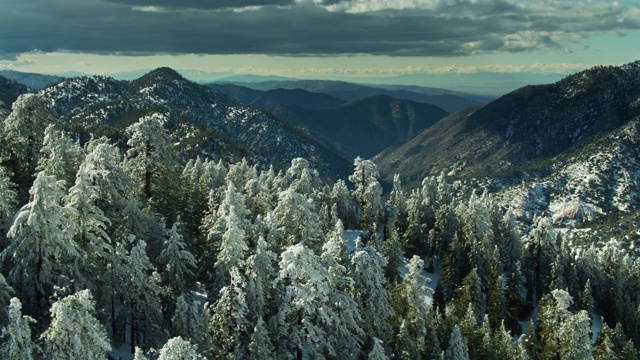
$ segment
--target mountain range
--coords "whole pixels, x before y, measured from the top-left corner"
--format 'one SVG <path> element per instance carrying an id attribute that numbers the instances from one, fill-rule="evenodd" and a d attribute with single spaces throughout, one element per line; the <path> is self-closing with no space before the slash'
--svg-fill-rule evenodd
<path id="1" fill-rule="evenodd" d="M 323 82 L 299 83 L 303 88 L 252 89 L 234 84 L 198 85 L 167 68 L 157 69 L 133 81 L 123 81 L 105 77 L 82 77 L 65 80 L 41 91 L 70 125 L 80 122 L 96 133 L 123 139 L 123 129 L 151 110 L 170 113 L 172 137 L 184 156 L 211 155 L 237 159 L 244 156 L 259 164 L 286 164 L 295 156 L 307 157 L 315 167 L 335 176 L 345 177 L 350 171 L 353 156 L 373 157 L 385 182 L 389 183 L 397 172 L 406 185 L 418 184 L 424 177 L 444 173 L 452 178 L 473 183 L 490 191 L 498 205 L 512 209 L 524 225 L 543 214 L 551 217 L 559 227 L 569 227 L 575 240 L 616 236 L 632 244 L 639 237 L 636 232 L 640 206 L 640 90 L 640 61 L 622 66 L 595 67 L 569 76 L 554 83 L 524 87 L 484 104 L 478 103 L 450 114 L 432 105 L 391 97 L 383 93 L 351 100 L 334 95 L 338 88 L 344 93 L 360 89 L 358 84 Z M 12 80 L 0 78 L 0 96 L 6 108 L 18 95 L 33 90 Z"/>

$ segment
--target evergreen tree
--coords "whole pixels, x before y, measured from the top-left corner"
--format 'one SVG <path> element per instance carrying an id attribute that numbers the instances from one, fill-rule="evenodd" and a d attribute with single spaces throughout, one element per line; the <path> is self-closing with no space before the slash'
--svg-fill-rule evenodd
<path id="1" fill-rule="evenodd" d="M 489 316 L 490 324 L 492 331 L 496 331 L 506 316 L 507 309 L 506 308 L 506 300 L 502 285 L 502 278 L 500 268 L 500 252 L 497 247 L 494 250 L 493 256 L 490 264 L 489 273 L 487 274 L 488 282 L 486 312 Z"/>
<path id="2" fill-rule="evenodd" d="M 445 360 L 469 360 L 468 348 L 465 339 L 461 336 L 460 328 L 456 325 L 453 330 L 449 344 L 445 354 Z"/>
<path id="3" fill-rule="evenodd" d="M 7 360 L 33 360 L 39 350 L 36 344 L 33 343 L 29 323 L 37 322 L 31 317 L 22 315 L 22 304 L 18 298 L 11 298 L 8 310 L 8 314 L 9 318 L 7 326 L 3 328 L 0 334 L 0 358 Z"/>
<path id="4" fill-rule="evenodd" d="M 382 340 L 379 339 L 374 337 L 373 340 L 374 345 L 372 349 L 368 354 L 368 360 L 386 360 L 390 359 L 385 355 L 385 353 L 383 345 Z"/>
<path id="5" fill-rule="evenodd" d="M 303 195 L 298 193 L 292 189 L 287 189 L 279 194 L 278 198 L 278 202 L 273 212 L 273 216 L 279 229 L 282 229 L 282 233 L 277 242 L 280 246 L 285 247 L 299 243 L 303 243 L 307 247 L 315 251 L 320 252 L 323 237 L 321 231 L 321 227 L 314 203 Z"/>
<path id="6" fill-rule="evenodd" d="M 155 268 L 148 259 L 146 252 L 146 242 L 131 237 L 128 241 L 134 244 L 125 261 L 123 285 L 127 290 L 124 294 L 125 302 L 129 312 L 130 336 L 131 352 L 135 353 L 135 347 L 149 345 L 158 340 L 159 328 L 162 323 L 161 307 L 159 298 L 161 291 L 159 284 L 160 280 Z"/>
<path id="7" fill-rule="evenodd" d="M 12 265 L 9 275 L 11 281 L 23 300 L 28 300 L 31 307 L 28 312 L 42 318 L 45 312 L 49 307 L 47 301 L 53 290 L 53 285 L 64 286 L 69 285 L 71 281 L 80 279 L 78 265 L 83 256 L 81 250 L 72 238 L 76 225 L 69 218 L 71 209 L 63 207 L 60 202 L 64 195 L 62 183 L 40 171 L 30 191 L 31 201 L 22 207 L 9 231 L 8 235 L 12 240 L 8 247 L 2 252 L 2 257 L 11 261 Z"/>
<path id="8" fill-rule="evenodd" d="M 41 338 L 44 342 L 44 351 L 48 359 L 78 359 L 82 358 L 93 359 L 107 359 L 107 353 L 111 348 L 105 329 L 91 313 L 95 310 L 95 304 L 89 290 L 83 290 L 75 294 L 70 295 L 55 302 L 51 308 L 52 321 L 48 329 L 42 334 Z"/>
<path id="9" fill-rule="evenodd" d="M 249 323 L 247 319 L 248 312 L 248 308 L 246 300 L 246 281 L 236 266 L 230 269 L 230 284 L 224 287 L 220 291 L 220 296 L 212 308 L 212 315 L 209 326 L 215 342 L 213 351 L 215 359 L 240 359 L 246 353 L 249 340 Z"/>
<path id="10" fill-rule="evenodd" d="M 270 360 L 276 358 L 275 350 L 270 338 L 266 325 L 261 316 L 259 317 L 255 327 L 248 347 L 249 355 L 249 360 Z"/>
<path id="11" fill-rule="evenodd" d="M 349 176 L 349 180 L 354 184 L 355 188 L 353 193 L 359 207 L 360 215 L 360 228 L 364 230 L 366 234 L 373 234 L 372 230 L 375 229 L 374 225 L 378 220 L 380 215 L 382 188 L 378 180 L 379 174 L 376 166 L 371 160 L 367 160 L 357 157 L 354 162 L 354 170 L 353 174 Z"/>
<path id="12" fill-rule="evenodd" d="M 391 297 L 385 286 L 387 281 L 384 275 L 384 268 L 387 262 L 382 255 L 369 246 L 362 248 L 358 248 L 351 258 L 351 276 L 354 281 L 354 285 L 352 295 L 358 305 L 362 319 L 361 326 L 368 338 L 369 348 L 374 338 L 378 339 L 387 343 L 391 340 L 391 328 L 387 319 L 394 314 L 393 309 L 390 304 Z"/>
<path id="13" fill-rule="evenodd" d="M 484 312 L 484 294 L 482 291 L 480 279 L 477 269 L 473 268 L 463 280 L 461 286 L 455 290 L 453 302 L 454 306 L 454 313 L 457 318 L 462 318 L 467 310 L 468 305 L 473 307 L 473 311 L 477 318 L 476 321 L 480 322 L 481 316 Z"/>
<path id="14" fill-rule="evenodd" d="M 358 225 L 358 221 L 355 210 L 356 206 L 354 199 L 348 189 L 344 180 L 340 179 L 335 182 L 332 188 L 330 195 L 330 201 L 335 206 L 338 218 L 342 220 L 347 229 L 356 229 Z"/>
<path id="15" fill-rule="evenodd" d="M 201 352 L 208 351 L 212 346 L 212 340 L 208 331 L 208 325 L 205 321 L 206 315 L 202 313 L 206 307 L 201 311 L 199 302 L 190 300 L 185 294 L 178 296 L 176 303 L 174 315 L 171 319 L 171 334 L 174 336 L 179 336 L 198 346 Z"/>
<path id="16" fill-rule="evenodd" d="M 7 163 L 13 175 L 12 181 L 25 191 L 28 185 L 33 183 L 37 165 L 47 125 L 57 122 L 55 111 L 41 94 L 26 94 L 20 96 L 13 104 L 11 113 L 3 122 L 4 127 L 2 135 L 4 142 L 9 153 Z"/>
<path id="17" fill-rule="evenodd" d="M 168 340 L 165 344 L 160 351 L 159 355 L 158 360 L 195 360 L 206 359 L 199 354 L 195 346 L 188 341 L 183 339 L 180 337 L 175 337 Z"/>
<path id="18" fill-rule="evenodd" d="M 8 284 L 4 276 L 0 272 L 0 326 L 5 325 L 8 320 L 8 316 L 7 307 L 9 304 L 10 298 L 14 291 Z"/>
<path id="19" fill-rule="evenodd" d="M 4 248 L 4 235 L 11 224 L 12 218 L 15 212 L 15 209 L 17 205 L 17 197 L 16 186 L 11 182 L 9 173 L 4 166 L 0 165 L 0 248 Z"/>
<path id="20" fill-rule="evenodd" d="M 408 326 L 404 319 L 401 324 L 398 332 L 394 340 L 393 347 L 394 351 L 393 358 L 400 360 L 410 360 L 418 358 L 419 354 L 419 351 L 409 331 Z"/>
<path id="21" fill-rule="evenodd" d="M 130 147 L 127 154 L 126 166 L 132 177 L 138 181 L 141 186 L 145 199 L 149 200 L 160 187 L 157 178 L 163 175 L 168 175 L 167 172 L 170 169 L 172 157 L 170 140 L 167 132 L 163 125 L 167 120 L 165 115 L 158 113 L 154 113 L 140 119 L 138 122 L 128 127 L 127 132 L 130 138 L 126 144 Z"/>
<path id="22" fill-rule="evenodd" d="M 83 150 L 78 141 L 74 141 L 69 134 L 63 131 L 57 131 L 54 124 L 49 124 L 45 130 L 42 148 L 40 150 L 40 155 L 36 171 L 43 171 L 49 175 L 54 176 L 58 179 L 64 181 L 65 186 L 68 186 L 74 182 L 78 168 L 84 157 Z"/>
<path id="23" fill-rule="evenodd" d="M 276 275 L 274 266 L 277 256 L 274 252 L 270 250 L 266 240 L 261 236 L 258 240 L 255 250 L 255 253 L 247 258 L 246 263 L 247 289 L 247 300 L 250 312 L 252 318 L 261 317 L 266 314 L 268 302 L 271 300 L 272 284 L 275 279 Z"/>
<path id="24" fill-rule="evenodd" d="M 280 271 L 278 281 L 283 296 L 277 317 L 278 338 L 275 342 L 280 344 L 280 350 L 284 356 L 295 354 L 297 359 L 301 359 L 305 356 L 312 357 L 328 356 L 333 357 L 353 349 L 354 343 L 345 349 L 336 349 L 334 340 L 337 335 L 355 342 L 353 329 L 342 327 L 346 324 L 339 318 L 351 309 L 336 309 L 336 304 L 331 302 L 335 299 L 332 280 L 331 276 L 322 264 L 319 257 L 302 244 L 289 246 L 282 254 L 279 265 Z M 353 358 L 357 352 L 348 355 Z"/>
<path id="25" fill-rule="evenodd" d="M 170 296 L 174 301 L 179 296 L 185 293 L 194 280 L 194 271 L 197 266 L 194 256 L 187 250 L 181 234 L 178 230 L 179 223 L 177 221 L 167 233 L 167 237 L 163 244 L 163 248 L 158 259 L 160 269 L 162 269 L 161 276 L 163 280 L 163 284 Z"/>

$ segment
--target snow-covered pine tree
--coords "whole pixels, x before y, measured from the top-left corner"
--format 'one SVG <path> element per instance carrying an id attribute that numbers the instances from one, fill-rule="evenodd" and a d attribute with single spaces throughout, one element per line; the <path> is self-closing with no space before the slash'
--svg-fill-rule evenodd
<path id="1" fill-rule="evenodd" d="M 246 263 L 247 289 L 247 300 L 251 319 L 258 318 L 264 316 L 267 309 L 267 305 L 272 297 L 272 284 L 277 275 L 274 265 L 278 256 L 274 252 L 270 250 L 267 242 L 261 235 L 258 240 L 253 254 L 247 258 Z"/>
<path id="2" fill-rule="evenodd" d="M 294 356 L 299 360 L 305 357 L 336 357 L 338 349 L 334 348 L 335 343 L 326 340 L 329 333 L 338 334 L 350 333 L 350 329 L 337 328 L 336 318 L 340 316 L 330 302 L 332 290 L 331 276 L 322 264 L 319 257 L 301 243 L 286 248 L 280 256 L 278 285 L 282 287 L 283 296 L 277 317 L 277 338 L 273 341 L 280 344 L 279 350 L 283 356 Z"/>
<path id="3" fill-rule="evenodd" d="M 11 298 L 8 310 L 9 319 L 7 324 L 0 332 L 0 358 L 7 360 L 33 360 L 38 353 L 39 349 L 37 345 L 32 340 L 30 324 L 37 322 L 29 316 L 22 315 L 22 304 L 18 298 Z"/>
<path id="4" fill-rule="evenodd" d="M 40 171 L 30 191 L 31 199 L 18 213 L 8 233 L 11 242 L 1 256 L 11 262 L 11 269 L 9 273 L 9 278 L 21 299 L 27 301 L 30 305 L 27 313 L 33 314 L 40 320 L 49 308 L 48 299 L 52 293 L 54 285 L 65 286 L 76 280 L 80 280 L 79 264 L 84 257 L 83 253 L 72 237 L 77 225 L 69 219 L 72 209 L 61 206 L 61 201 L 64 195 L 63 184 L 52 177 Z"/>
<path id="5" fill-rule="evenodd" d="M 161 270 L 162 284 L 174 304 L 177 298 L 186 292 L 194 280 L 194 272 L 197 267 L 196 261 L 191 252 L 187 250 L 181 234 L 179 230 L 180 223 L 175 222 L 170 230 L 168 230 L 166 239 L 163 243 L 163 248 L 157 260 L 159 267 Z"/>
<path id="6" fill-rule="evenodd" d="M 330 193 L 330 201 L 335 206 L 338 218 L 342 220 L 347 229 L 356 229 L 358 225 L 358 221 L 355 210 L 356 208 L 356 204 L 344 180 L 338 179 L 334 184 Z"/>
<path id="7" fill-rule="evenodd" d="M 352 294 L 357 303 L 362 317 L 361 326 L 367 336 L 364 348 L 369 350 L 373 344 L 373 339 L 375 338 L 388 344 L 391 340 L 392 332 L 388 320 L 394 313 L 393 309 L 390 304 L 391 297 L 386 287 L 387 281 L 384 275 L 385 267 L 387 263 L 384 257 L 373 248 L 367 246 L 362 248 L 358 248 L 351 258 L 350 274 L 353 279 L 354 283 Z"/>
<path id="8" fill-rule="evenodd" d="M 225 359 L 232 360 L 241 358 L 243 354 L 247 354 L 247 349 L 249 342 L 249 332 L 248 309 L 246 297 L 246 280 L 237 267 L 233 266 L 229 272 L 230 280 L 229 284 L 220 290 L 220 296 L 211 308 L 212 314 L 209 325 L 209 328 L 214 340 L 213 354 L 216 359 Z"/>
<path id="9" fill-rule="evenodd" d="M 129 312 L 130 336 L 131 352 L 135 353 L 135 346 L 142 346 L 151 345 L 153 341 L 157 341 L 162 323 L 160 299 L 161 289 L 159 285 L 160 280 L 155 268 L 148 259 L 146 252 L 146 243 L 142 240 L 138 240 L 129 235 L 129 239 L 122 239 L 134 244 L 125 261 L 123 287 L 128 290 L 124 292 L 124 300 Z"/>
<path id="10" fill-rule="evenodd" d="M 122 164 L 120 150 L 106 139 L 101 138 L 89 141 L 85 146 L 85 151 L 87 154 L 82 165 L 89 179 L 89 183 L 94 186 L 98 193 L 96 200 L 96 204 L 114 224 L 118 224 L 123 216 L 121 212 L 136 192 L 136 188 L 134 182 L 124 170 Z"/>
<path id="11" fill-rule="evenodd" d="M 8 313 L 7 307 L 9 303 L 12 293 L 13 295 L 13 290 L 8 284 L 4 276 L 0 272 L 0 327 L 6 324 L 8 320 Z"/>
<path id="12" fill-rule="evenodd" d="M 22 187 L 27 186 L 33 182 L 47 125 L 57 122 L 56 112 L 41 94 L 23 94 L 13 104 L 11 113 L 3 122 L 3 141 L 9 154 L 7 161 L 13 177 L 12 181 Z"/>
<path id="13" fill-rule="evenodd" d="M 270 360 L 276 358 L 275 350 L 270 338 L 266 325 L 262 317 L 259 317 L 251 337 L 251 341 L 248 346 L 249 360 Z"/>
<path id="14" fill-rule="evenodd" d="M 277 239 L 277 244 L 282 247 L 286 247 L 294 244 L 301 243 L 319 253 L 322 245 L 323 238 L 318 215 L 314 203 L 303 195 L 290 188 L 281 192 L 278 197 L 278 201 L 277 205 L 273 211 L 273 217 L 277 224 L 277 227 L 283 230 L 280 239 Z"/>
<path id="15" fill-rule="evenodd" d="M 4 235 L 9 227 L 17 205 L 17 197 L 16 186 L 11 181 L 9 172 L 4 166 L 0 165 L 0 246 L 4 246 Z"/>
<path id="16" fill-rule="evenodd" d="M 69 134 L 64 131 L 57 130 L 55 124 L 49 124 L 45 130 L 42 149 L 40 149 L 40 156 L 38 160 L 37 171 L 43 171 L 49 175 L 55 176 L 58 180 L 62 180 L 67 187 L 74 183 L 76 177 L 76 173 L 80 164 L 84 158 L 83 150 L 78 141 L 74 141 Z"/>
<path id="17" fill-rule="evenodd" d="M 462 336 L 458 325 L 455 325 L 453 330 L 449 341 L 449 345 L 445 353 L 445 360 L 469 360 L 468 348 L 465 340 Z"/>
<path id="18" fill-rule="evenodd" d="M 364 159 L 357 157 L 354 161 L 354 170 L 353 174 L 349 176 L 349 180 L 354 184 L 355 188 L 353 194 L 356 199 L 359 208 L 360 220 L 359 228 L 372 235 L 375 230 L 375 224 L 378 222 L 382 203 L 381 204 L 382 187 L 378 181 L 379 175 L 377 167 L 373 161 Z"/>
<path id="19" fill-rule="evenodd" d="M 327 340 L 335 350 L 337 358 L 353 358 L 358 354 L 364 333 L 360 326 L 362 320 L 357 303 L 352 297 L 354 281 L 347 273 L 347 268 L 343 265 L 345 261 L 345 239 L 343 235 L 343 228 L 341 220 L 337 220 L 336 225 L 323 246 L 323 251 L 320 257 L 322 265 L 328 271 L 330 291 L 327 307 L 331 307 L 335 314 L 331 319 L 332 323 L 331 330 L 327 334 Z"/>
<path id="20" fill-rule="evenodd" d="M 208 324 L 206 323 L 208 316 L 203 312 L 208 310 L 206 305 L 201 311 L 201 306 L 199 302 L 191 299 L 185 294 L 178 296 L 175 307 L 175 312 L 171 320 L 171 334 L 174 336 L 179 336 L 198 346 L 199 350 L 203 353 L 210 350 L 213 346 L 212 338 L 208 330 Z"/>
<path id="21" fill-rule="evenodd" d="M 95 304 L 89 290 L 83 290 L 54 302 L 51 308 L 52 321 L 49 327 L 40 337 L 44 343 L 44 352 L 47 359 L 107 359 L 107 353 L 111 348 L 104 326 L 91 314 L 95 309 Z"/>
<path id="22" fill-rule="evenodd" d="M 159 186 L 158 182 L 158 178 L 170 168 L 172 159 L 171 146 L 168 133 L 163 124 L 167 121 L 167 116 L 159 113 L 154 113 L 143 117 L 137 122 L 127 128 L 127 132 L 129 137 L 127 144 L 130 148 L 127 151 L 125 165 L 132 176 L 141 186 L 143 196 L 148 200 L 153 196 Z"/>
<path id="23" fill-rule="evenodd" d="M 368 353 L 368 360 L 386 360 L 390 359 L 386 356 L 382 340 L 379 339 L 374 337 L 373 340 L 374 345 L 373 346 L 372 350 Z"/>
<path id="24" fill-rule="evenodd" d="M 162 348 L 159 353 L 158 360 L 204 360 L 205 358 L 199 354 L 196 347 L 190 342 L 180 337 L 175 337 L 168 340 Z"/>

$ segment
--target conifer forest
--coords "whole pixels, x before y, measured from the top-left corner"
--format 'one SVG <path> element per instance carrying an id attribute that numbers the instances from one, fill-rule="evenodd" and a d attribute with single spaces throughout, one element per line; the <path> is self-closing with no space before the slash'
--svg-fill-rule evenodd
<path id="1" fill-rule="evenodd" d="M 493 201 L 490 193 L 443 174 L 424 178 L 415 185 L 405 187 L 399 175 L 385 186 L 373 161 L 356 157 L 351 175 L 343 178 L 321 173 L 304 158 L 295 158 L 286 166 L 272 166 L 247 159 L 233 161 L 208 154 L 192 157 L 177 150 L 165 125 L 168 114 L 149 110 L 122 129 L 123 137 L 87 136 L 87 130 L 60 121 L 50 104 L 39 94 L 20 95 L 0 126 L 0 359 L 8 359 L 415 359 L 474 360 L 637 359 L 640 342 L 640 263 L 616 241 L 576 245 L 544 216 L 524 226 L 512 212 Z"/>

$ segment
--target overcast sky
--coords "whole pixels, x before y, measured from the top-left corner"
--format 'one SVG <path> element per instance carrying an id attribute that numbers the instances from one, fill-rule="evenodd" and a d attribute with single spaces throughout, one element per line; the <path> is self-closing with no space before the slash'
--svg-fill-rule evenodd
<path id="1" fill-rule="evenodd" d="M 248 73 L 309 78 L 342 78 L 349 79 L 384 77 L 390 79 L 402 75 L 491 73 L 516 75 L 527 74 L 567 74 L 596 64 L 620 64 L 640 59 L 640 1 L 482 0 L 0 0 L 0 69 L 50 73 L 74 71 L 103 74 L 164 66 L 215 72 Z M 415 76 L 415 82 L 428 86 L 424 76 Z"/>

